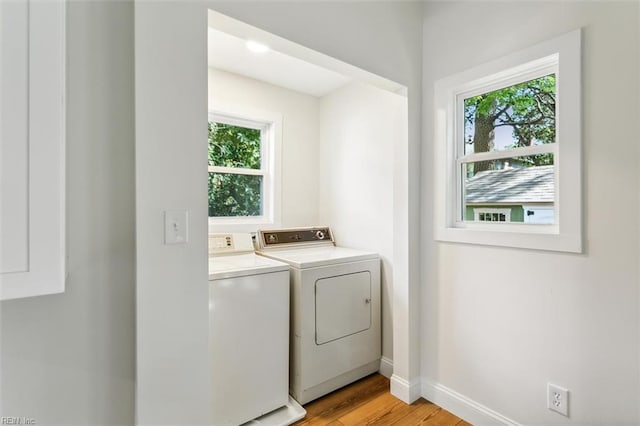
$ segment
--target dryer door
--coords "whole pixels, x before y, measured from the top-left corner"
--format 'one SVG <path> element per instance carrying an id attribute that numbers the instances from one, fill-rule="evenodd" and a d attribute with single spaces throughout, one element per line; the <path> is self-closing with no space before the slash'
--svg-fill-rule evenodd
<path id="1" fill-rule="evenodd" d="M 371 299 L 371 274 L 368 270 L 360 272 L 318 279 L 315 284 L 316 335 L 316 344 L 321 345 L 369 329 L 371 325 L 372 308 Z"/>

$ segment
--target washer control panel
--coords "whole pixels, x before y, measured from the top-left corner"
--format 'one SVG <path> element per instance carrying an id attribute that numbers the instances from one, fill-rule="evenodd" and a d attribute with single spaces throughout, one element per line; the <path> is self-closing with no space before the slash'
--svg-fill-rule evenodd
<path id="1" fill-rule="evenodd" d="M 309 228 L 300 228 L 276 230 L 263 230 L 259 231 L 259 244 L 261 248 L 310 245 L 334 245 L 334 240 L 331 231 L 329 227 L 313 227 Z"/>
<path id="2" fill-rule="evenodd" d="M 235 233 L 221 234 L 217 233 L 215 234 L 209 234 L 209 256 L 213 256 L 227 254 L 234 254 L 246 252 L 250 252 L 254 250 L 251 235 L 249 234 Z"/>

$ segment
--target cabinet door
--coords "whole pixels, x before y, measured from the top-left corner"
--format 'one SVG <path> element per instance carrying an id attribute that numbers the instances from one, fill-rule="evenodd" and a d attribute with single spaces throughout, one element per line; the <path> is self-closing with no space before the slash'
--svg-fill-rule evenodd
<path id="1" fill-rule="evenodd" d="M 317 280 L 315 286 L 316 332 L 316 344 L 320 345 L 369 329 L 371 325 L 371 274 L 367 271 L 353 273 L 324 278 Z"/>
<path id="2" fill-rule="evenodd" d="M 28 78 L 28 43 L 29 39 L 28 28 L 28 2 L 5 2 L 0 5 L 1 68 L 0 95 L 0 133 L 2 140 L 2 146 L 0 160 L 0 201 L 2 208 L 0 216 L 0 270 L 1 274 L 28 272 L 28 142 L 29 130 L 28 113 L 29 101 Z"/>
<path id="3" fill-rule="evenodd" d="M 0 300 L 54 293 L 64 292 L 65 236 L 64 215 L 64 124 L 65 4 L 63 0 L 42 1 L 28 0 L 12 2 L 0 1 L 0 281 Z"/>

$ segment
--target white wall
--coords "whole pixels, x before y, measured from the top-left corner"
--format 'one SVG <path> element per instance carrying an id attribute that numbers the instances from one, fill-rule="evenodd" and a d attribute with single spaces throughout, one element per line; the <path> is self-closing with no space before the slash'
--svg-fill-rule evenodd
<path id="1" fill-rule="evenodd" d="M 394 316 L 393 331 L 394 371 L 397 380 L 392 380 L 392 391 L 406 400 L 415 399 L 419 393 L 419 288 L 420 242 L 419 235 L 421 86 L 422 2 L 347 1 L 341 2 L 259 1 L 227 1 L 209 0 L 210 7 L 218 11 L 404 85 L 408 88 L 408 145 L 399 144 L 394 147 L 394 271 Z"/>
<path id="2" fill-rule="evenodd" d="M 316 225 L 318 218 L 318 164 L 317 157 L 319 133 L 318 126 L 318 98 L 263 82 L 220 70 L 209 68 L 209 109 L 212 110 L 216 104 L 234 108 L 251 109 L 281 114 L 283 119 L 282 125 L 281 188 L 281 226 L 286 227 Z"/>
<path id="3" fill-rule="evenodd" d="M 1 302 L 1 356 L 0 375 L 2 394 L 0 416 L 23 416 L 34 418 L 38 424 L 81 425 L 134 424 L 135 287 L 134 216 L 133 6 L 131 2 L 67 2 L 67 138 L 66 143 L 67 279 L 65 293 Z"/>
<path id="4" fill-rule="evenodd" d="M 137 269 L 136 288 L 137 337 L 136 392 L 136 414 L 138 424 L 209 424 L 210 376 L 208 349 L 207 193 L 207 16 L 205 8 L 198 2 L 141 1 L 135 3 L 136 101 L 136 248 Z M 188 244 L 164 245 L 164 211 L 172 209 L 189 211 Z"/>
<path id="5" fill-rule="evenodd" d="M 319 187 L 319 207 L 320 223 L 331 225 L 339 245 L 378 252 L 382 261 L 382 325 L 383 329 L 382 354 L 389 360 L 393 359 L 392 303 L 393 299 L 393 224 L 394 206 L 393 167 L 394 147 L 395 143 L 406 143 L 407 104 L 406 98 L 362 83 L 351 83 L 321 98 L 320 104 Z"/>
<path id="6" fill-rule="evenodd" d="M 487 424 L 490 420 L 455 398 L 450 390 L 521 424 L 640 424 L 639 339 L 639 195 L 638 140 L 639 94 L 639 4 L 634 2 L 490 2 L 435 2 L 424 5 L 424 133 L 423 170 L 433 170 L 433 85 L 435 80 L 583 26 L 583 174 L 586 251 L 582 255 L 433 242 L 433 175 L 427 172 L 423 177 L 423 228 L 424 288 L 422 300 L 422 372 L 427 385 L 423 388 L 425 395 L 464 414 L 471 422 Z M 546 386 L 548 381 L 570 389 L 570 420 L 546 410 Z"/>

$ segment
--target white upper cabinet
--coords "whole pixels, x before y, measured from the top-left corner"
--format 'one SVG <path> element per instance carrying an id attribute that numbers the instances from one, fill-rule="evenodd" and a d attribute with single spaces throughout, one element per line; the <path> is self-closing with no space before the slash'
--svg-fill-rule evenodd
<path id="1" fill-rule="evenodd" d="M 10 299 L 63 292 L 65 279 L 65 104 L 65 5 L 63 0 L 46 1 L 0 2 L 0 287 L 0 300 Z"/>

